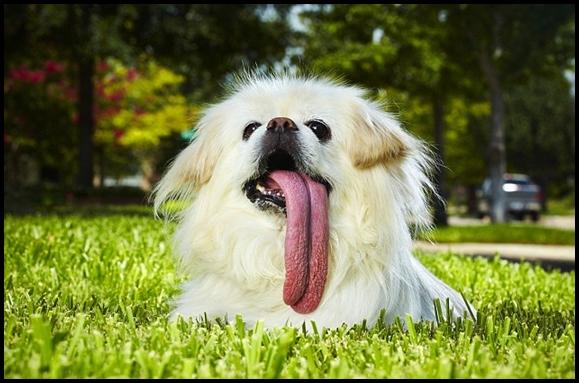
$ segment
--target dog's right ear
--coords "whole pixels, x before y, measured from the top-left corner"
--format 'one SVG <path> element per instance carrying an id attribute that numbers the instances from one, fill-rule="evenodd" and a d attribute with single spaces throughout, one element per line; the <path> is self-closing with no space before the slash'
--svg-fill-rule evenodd
<path id="1" fill-rule="evenodd" d="M 398 121 L 389 114 L 381 110 L 378 104 L 359 99 L 355 104 L 353 122 L 354 127 L 352 144 L 349 149 L 354 166 L 360 169 L 368 169 L 378 165 L 383 165 L 387 166 L 399 162 L 411 154 L 415 148 L 415 140 L 408 134 L 402 130 Z"/>
<path id="2" fill-rule="evenodd" d="M 428 175 L 434 164 L 425 145 L 409 133 L 403 130 L 396 118 L 383 110 L 379 103 L 362 100 L 354 103 L 353 124 L 353 138 L 348 149 L 355 167 L 362 170 L 380 166 L 388 168 L 393 180 L 393 187 L 397 190 L 394 194 L 400 198 L 400 205 L 404 207 L 405 215 L 407 222 L 423 227 L 427 227 L 430 220 L 428 206 L 428 201 L 431 194 L 436 195 L 436 191 L 430 180 Z"/>
<path id="3" fill-rule="evenodd" d="M 189 199 L 194 191 L 210 180 L 216 163 L 221 151 L 220 141 L 215 137 L 218 133 L 217 129 L 211 127 L 217 123 L 215 111 L 210 110 L 201 119 L 195 128 L 196 136 L 193 140 L 174 160 L 165 174 L 156 186 L 153 192 L 154 200 L 154 210 L 156 215 L 161 205 L 165 202 L 172 200 Z"/>

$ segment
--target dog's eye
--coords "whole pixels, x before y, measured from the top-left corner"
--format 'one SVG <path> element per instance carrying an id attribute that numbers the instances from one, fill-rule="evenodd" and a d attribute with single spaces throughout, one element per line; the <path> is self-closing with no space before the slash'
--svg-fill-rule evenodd
<path id="1" fill-rule="evenodd" d="M 323 142 L 328 141 L 331 137 L 331 132 L 329 127 L 323 121 L 319 120 L 311 120 L 306 122 L 305 121 L 305 125 L 309 127 L 311 129 L 321 142 Z"/>
<path id="2" fill-rule="evenodd" d="M 252 135 L 255 130 L 261 126 L 261 123 L 257 122 L 252 122 L 246 126 L 243 132 L 243 140 L 246 140 Z"/>

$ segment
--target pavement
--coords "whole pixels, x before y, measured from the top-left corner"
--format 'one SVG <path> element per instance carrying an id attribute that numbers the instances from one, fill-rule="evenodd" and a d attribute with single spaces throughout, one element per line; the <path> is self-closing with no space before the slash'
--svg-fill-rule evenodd
<path id="1" fill-rule="evenodd" d="M 534 263 L 538 263 L 548 268 L 556 268 L 564 270 L 575 270 L 575 246 L 544 245 L 518 244 L 480 243 L 434 243 L 423 241 L 414 241 L 414 249 L 426 252 L 450 252 L 472 256 L 494 257 L 497 253 L 501 258 L 512 261 L 520 261 L 522 260 Z"/>
<path id="2" fill-rule="evenodd" d="M 431 252 L 451 251 L 457 253 L 473 256 L 493 257 L 498 253 L 501 258 L 513 261 L 525 260 L 530 262 L 539 263 L 549 268 L 553 267 L 565 270 L 575 270 L 575 246 L 537 245 L 530 244 L 478 243 L 433 243 L 415 240 L 414 249 Z M 562 216 L 550 215 L 542 215 L 537 224 L 530 221 L 512 221 L 511 224 L 535 224 L 539 226 L 570 230 L 575 230 L 575 215 Z M 449 226 L 472 226 L 490 224 L 489 218 L 480 219 L 469 217 L 463 217 L 455 215 L 449 215 Z"/>

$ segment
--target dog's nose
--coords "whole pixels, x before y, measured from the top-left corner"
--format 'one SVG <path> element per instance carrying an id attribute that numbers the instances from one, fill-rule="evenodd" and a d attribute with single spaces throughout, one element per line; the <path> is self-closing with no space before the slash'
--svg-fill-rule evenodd
<path id="1" fill-rule="evenodd" d="M 292 131 L 297 131 L 298 127 L 294 121 L 288 118 L 284 117 L 277 117 L 270 120 L 267 126 L 267 131 L 270 132 L 284 133 Z"/>

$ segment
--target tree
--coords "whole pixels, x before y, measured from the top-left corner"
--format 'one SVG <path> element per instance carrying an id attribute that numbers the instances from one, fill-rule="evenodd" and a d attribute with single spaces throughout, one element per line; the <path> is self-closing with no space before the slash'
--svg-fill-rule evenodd
<path id="1" fill-rule="evenodd" d="M 130 26 L 124 33 L 125 39 L 139 52 L 146 52 L 155 58 L 160 64 L 173 70 L 184 77 L 183 90 L 191 100 L 204 102 L 221 94 L 220 84 L 226 80 L 228 75 L 241 69 L 244 65 L 251 66 L 258 64 L 262 66 L 272 65 L 283 58 L 292 34 L 286 18 L 290 5 L 230 4 L 146 4 L 132 7 L 127 22 Z"/>
<path id="2" fill-rule="evenodd" d="M 101 178 L 104 178 L 104 159 L 113 149 L 118 151 L 120 147 L 132 152 L 138 160 L 143 177 L 143 189 L 150 190 L 155 179 L 154 171 L 156 166 L 157 150 L 162 139 L 174 133 L 182 133 L 190 128 L 190 122 L 195 115 L 196 109 L 188 105 L 184 96 L 179 93 L 178 88 L 183 81 L 183 77 L 159 65 L 155 61 L 143 58 L 137 67 L 127 67 L 117 60 L 110 59 L 100 65 L 105 68 L 97 84 L 97 91 L 100 101 L 96 109 L 96 128 L 95 141 L 101 149 L 101 164 L 100 168 Z"/>
<path id="3" fill-rule="evenodd" d="M 434 224 L 438 226 L 448 225 L 445 201 L 448 197 L 444 167 L 445 108 L 451 96 L 463 86 L 457 73 L 458 69 L 449 58 L 444 48 L 447 35 L 445 20 L 440 14 L 445 10 L 439 6 L 427 7 L 416 5 L 334 5 L 328 8 L 321 7 L 303 13 L 308 27 L 307 39 L 302 43 L 305 47 L 304 58 L 323 71 L 338 71 L 349 79 L 372 88 L 388 88 L 406 92 L 430 107 L 430 123 L 433 127 L 434 153 L 438 165 L 434 170 L 434 183 L 441 198 L 433 198 Z"/>
<path id="4" fill-rule="evenodd" d="M 506 218 L 505 197 L 502 187 L 502 177 L 506 170 L 506 157 L 504 123 L 505 116 L 504 93 L 505 86 L 510 88 L 513 83 L 522 81 L 533 73 L 540 72 L 545 66 L 545 60 L 553 50 L 561 53 L 556 40 L 562 28 L 568 24 L 574 13 L 574 6 L 529 5 L 496 5 L 490 6 L 463 5 L 448 7 L 449 36 L 454 43 L 455 52 L 462 53 L 463 66 L 473 68 L 478 67 L 487 85 L 491 107 L 489 166 L 491 178 L 491 218 L 493 222 L 504 222 Z M 568 64 L 570 52 L 563 50 L 563 54 L 557 57 L 561 68 Z"/>
<path id="5" fill-rule="evenodd" d="M 542 188 L 545 193 L 558 198 L 574 190 L 569 190 L 568 182 L 574 178 L 575 172 L 575 153 L 574 149 L 575 131 L 574 97 L 570 91 L 570 84 L 560 71 L 551 78 L 539 77 L 532 77 L 528 83 L 516 86 L 505 96 L 505 105 L 508 112 L 505 122 L 506 132 L 506 147 L 510 160 L 508 166 L 530 175 Z"/>
<path id="6" fill-rule="evenodd" d="M 470 103 L 480 103 L 482 95 L 487 91 L 491 118 L 487 155 L 490 173 L 493 180 L 493 199 L 492 216 L 493 222 L 502 222 L 505 218 L 505 201 L 502 189 L 502 177 L 506 169 L 504 120 L 505 116 L 504 96 L 515 84 L 528 81 L 529 77 L 540 76 L 569 67 L 573 55 L 574 37 L 573 6 L 529 6 L 507 5 L 486 6 L 470 5 L 440 5 L 434 6 L 412 5 L 335 5 L 314 8 L 304 13 L 307 27 L 304 57 L 324 70 L 334 70 L 352 80 L 374 88 L 394 88 L 431 105 L 431 116 L 438 159 L 444 154 L 444 123 L 449 103 L 458 96 Z M 444 196 L 444 174 L 439 170 L 435 178 Z M 469 114 L 471 128 L 476 130 L 480 116 Z M 439 208 L 434 211 L 438 222 L 445 222 Z"/>
<path id="7" fill-rule="evenodd" d="M 77 111 L 79 123 L 78 146 L 78 186 L 82 188 L 92 187 L 93 178 L 94 115 L 92 114 L 95 90 L 94 86 L 95 64 L 104 58 L 115 57 L 128 64 L 135 62 L 140 54 L 146 52 L 162 65 L 167 66 L 184 76 L 182 91 L 191 94 L 190 100 L 195 102 L 206 101 L 219 92 L 219 85 L 232 70 L 240 68 L 244 62 L 249 65 L 254 61 L 267 64 L 283 57 L 285 50 L 285 43 L 291 34 L 283 16 L 287 6 L 235 5 L 173 5 L 169 4 L 147 5 L 61 5 L 28 4 L 24 5 L 5 5 L 5 54 L 6 58 L 5 79 L 8 67 L 39 62 L 51 58 L 65 61 L 71 68 L 75 67 L 76 84 L 78 95 Z"/>
<path id="8" fill-rule="evenodd" d="M 44 180 L 50 183 L 57 183 L 61 177 L 65 177 L 72 172 L 64 171 L 63 166 L 74 164 L 77 137 L 71 129 L 71 118 L 74 108 L 73 102 L 76 98 L 75 90 L 68 82 L 68 68 L 63 63 L 51 60 L 33 66 L 26 64 L 5 68 L 8 72 L 4 84 L 4 126 L 5 182 L 10 187 L 20 188 L 34 182 L 32 169 L 23 168 L 27 162 L 31 166 L 39 163 L 39 171 Z M 71 178 L 65 181 L 72 182 Z"/>
<path id="9" fill-rule="evenodd" d="M 94 66 L 98 57 L 104 57 L 112 53 L 129 53 L 130 47 L 121 40 L 119 31 L 123 15 L 119 15 L 120 6 L 106 6 L 86 4 L 78 5 L 25 4 L 27 5 L 4 5 L 6 26 L 5 37 L 7 59 L 9 63 L 27 62 L 32 63 L 50 58 L 65 61 L 70 68 L 74 68 L 72 75 L 76 78 L 77 96 L 78 134 L 78 167 L 77 184 L 80 189 L 92 188 L 93 176 L 93 145 L 94 123 L 93 107 L 94 101 Z"/>

